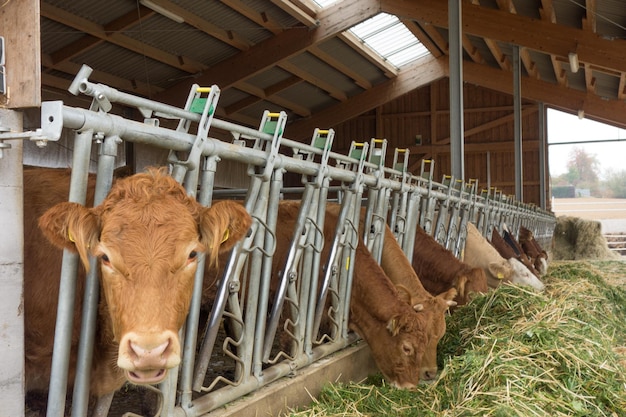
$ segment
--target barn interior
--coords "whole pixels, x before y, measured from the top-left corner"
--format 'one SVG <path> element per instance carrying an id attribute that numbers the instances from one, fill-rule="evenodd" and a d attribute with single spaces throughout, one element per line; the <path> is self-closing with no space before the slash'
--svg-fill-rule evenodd
<path id="1" fill-rule="evenodd" d="M 22 165 L 69 166 L 72 144 L 69 137 L 40 148 L 33 133 L 41 126 L 41 103 L 60 100 L 66 105 L 89 109 L 93 97 L 67 91 L 84 64 L 91 68 L 89 80 L 133 95 L 182 108 L 193 85 L 218 86 L 221 92 L 215 118 L 257 129 L 264 111 L 287 113 L 284 137 L 307 144 L 315 127 L 335 130 L 333 152 L 348 154 L 352 142 L 384 137 L 391 148 L 409 150 L 408 172 L 419 177 L 426 161 L 433 161 L 435 180 L 450 175 L 478 182 L 480 188 L 492 189 L 550 211 L 550 197 L 546 110 L 552 108 L 626 129 L 626 10 L 620 0 L 414 0 L 342 0 L 327 2 L 308 0 L 112 0 L 107 2 L 58 0 L 8 0 L 0 4 L 0 78 L 0 171 L 9 183 L 9 191 Z M 168 153 L 126 141 L 120 150 L 117 164 L 135 172 L 148 165 L 166 163 Z M 246 186 L 246 169 L 227 165 L 218 175 L 217 184 L 225 188 Z M 110 113 L 141 122 L 144 116 L 135 108 L 113 102 Z M 11 240 L 1 244 L 10 263 L 21 256 Z M 229 131 L 211 128 L 211 136 L 229 143 L 232 139 Z M 19 223 L 21 208 L 8 209 L 16 218 L 3 217 L 8 225 Z M 300 176 L 286 178 L 286 185 L 299 185 Z M 388 152 L 386 164 L 391 165 L 392 152 Z M 20 202 L 11 195 L 6 201 Z"/>

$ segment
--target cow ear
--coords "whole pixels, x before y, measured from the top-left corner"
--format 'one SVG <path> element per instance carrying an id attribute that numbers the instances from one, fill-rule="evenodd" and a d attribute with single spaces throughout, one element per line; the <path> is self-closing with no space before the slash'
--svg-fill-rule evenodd
<path id="1" fill-rule="evenodd" d="M 252 220 L 245 208 L 239 203 L 232 201 L 220 201 L 207 208 L 202 209 L 199 221 L 199 226 L 201 238 L 201 242 L 206 246 L 210 260 L 217 260 L 218 254 L 230 250 L 239 241 L 245 236 L 251 226 Z"/>
<path id="2" fill-rule="evenodd" d="M 89 209 L 79 204 L 70 202 L 65 202 L 56 205 L 47 210 L 39 219 L 38 224 L 44 235 L 51 243 L 60 248 L 68 249 L 78 253 L 85 267 L 89 268 L 88 252 L 94 248 L 98 242 L 100 231 L 99 220 L 93 209 Z"/>
<path id="3" fill-rule="evenodd" d="M 401 320 L 400 316 L 394 316 L 388 321 L 387 325 L 387 329 L 392 336 L 397 336 L 400 331 L 401 327 L 400 320 L 401 322 Z"/>
<path id="4" fill-rule="evenodd" d="M 467 276 L 463 275 L 464 276 L 459 277 L 456 281 L 454 288 L 456 288 L 458 295 L 462 298 L 464 298 L 466 293 L 465 288 L 468 280 Z"/>
<path id="5" fill-rule="evenodd" d="M 500 280 L 504 279 L 507 276 L 505 266 L 500 262 L 490 262 L 488 266 L 488 269 L 491 274 L 495 277 Z"/>
<path id="6" fill-rule="evenodd" d="M 411 295 L 409 291 L 404 285 L 398 284 L 397 283 L 396 287 L 398 291 L 398 298 L 402 301 L 408 304 L 411 304 Z"/>

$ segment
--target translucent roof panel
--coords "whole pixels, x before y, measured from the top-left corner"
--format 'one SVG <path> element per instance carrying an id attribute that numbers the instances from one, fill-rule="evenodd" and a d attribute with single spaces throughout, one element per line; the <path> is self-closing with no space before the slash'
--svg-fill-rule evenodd
<path id="1" fill-rule="evenodd" d="M 383 58 L 395 66 L 399 67 L 413 60 L 428 54 L 430 52 L 421 43 L 396 16 L 390 15 L 385 13 L 381 13 L 353 27 L 349 30 L 375 51 Z"/>
<path id="2" fill-rule="evenodd" d="M 353 27 L 349 30 L 383 58 L 398 68 L 407 63 L 428 54 L 429 52 L 405 25 L 395 16 L 384 13 L 381 13 Z M 314 0 L 314 2 L 322 8 L 328 7 L 336 3 L 338 0 Z"/>

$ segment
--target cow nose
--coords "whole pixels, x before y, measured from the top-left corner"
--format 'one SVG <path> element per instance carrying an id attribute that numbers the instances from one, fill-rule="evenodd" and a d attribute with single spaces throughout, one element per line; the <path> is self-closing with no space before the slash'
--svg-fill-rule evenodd
<path id="1" fill-rule="evenodd" d="M 424 381 L 431 381 L 436 378 L 437 372 L 438 371 L 436 368 L 432 369 L 428 368 L 430 369 L 422 369 L 421 372 L 420 379 Z"/>
<path id="2" fill-rule="evenodd" d="M 129 352 L 133 363 L 138 369 L 147 368 L 164 367 L 170 350 L 171 339 L 167 339 L 166 341 L 155 347 L 144 347 L 132 341 L 129 341 Z"/>

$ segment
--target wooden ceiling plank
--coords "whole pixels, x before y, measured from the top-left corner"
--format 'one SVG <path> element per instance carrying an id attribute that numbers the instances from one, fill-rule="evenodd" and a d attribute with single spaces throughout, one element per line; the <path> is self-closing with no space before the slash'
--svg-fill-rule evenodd
<path id="1" fill-rule="evenodd" d="M 415 89 L 429 84 L 445 76 L 448 63 L 446 57 L 438 58 L 429 55 L 418 59 L 412 63 L 406 65 L 396 78 L 383 82 L 364 92 L 356 95 L 345 101 L 326 108 L 316 113 L 310 118 L 299 120 L 287 126 L 285 136 L 295 140 L 305 140 L 310 137 L 312 131 L 317 127 L 332 127 L 343 122 L 391 101 Z"/>
<path id="2" fill-rule="evenodd" d="M 507 115 L 488 122 L 482 124 L 469 129 L 464 130 L 464 137 L 478 134 L 494 128 L 505 124 L 510 123 L 514 120 L 514 114 L 511 113 Z M 528 116 L 528 115 L 537 111 L 537 106 L 526 106 L 521 113 L 522 117 Z M 450 137 L 448 137 L 436 142 L 438 145 L 450 143 Z"/>
<path id="3" fill-rule="evenodd" d="M 582 25 L 583 29 L 587 30 L 593 33 L 596 33 L 597 23 L 596 6 L 596 0 L 585 0 L 585 5 L 586 15 L 583 19 Z"/>
<path id="4" fill-rule="evenodd" d="M 586 63 L 582 65 L 582 69 L 584 70 L 585 74 L 585 80 L 587 91 L 595 94 L 596 92 L 596 79 L 597 78 L 593 77 L 593 72 L 590 65 Z"/>
<path id="5" fill-rule="evenodd" d="M 626 73 L 621 73 L 619 80 L 618 95 L 618 99 L 622 100 L 626 99 Z"/>
<path id="6" fill-rule="evenodd" d="M 256 96 L 267 101 L 275 104 L 283 108 L 288 109 L 292 111 L 298 115 L 302 117 L 308 117 L 312 114 L 308 109 L 283 98 L 275 95 L 271 97 L 266 97 L 263 89 L 257 87 L 250 84 L 246 82 L 240 82 L 234 87 L 248 94 Z"/>
<path id="7" fill-rule="evenodd" d="M 558 84 L 563 87 L 567 87 L 568 83 L 566 70 L 563 68 L 562 64 L 555 55 L 550 55 L 551 60 L 555 76 Z"/>
<path id="8" fill-rule="evenodd" d="M 196 62 L 184 57 L 174 55 L 154 47 L 145 44 L 138 40 L 133 39 L 118 32 L 106 32 L 104 27 L 100 25 L 56 7 L 42 1 L 41 6 L 41 16 L 55 21 L 77 30 L 137 53 L 153 59 L 184 71 L 194 74 L 199 72 L 207 67 L 203 64 Z"/>
<path id="9" fill-rule="evenodd" d="M 424 32 L 432 41 L 442 52 L 443 54 L 447 55 L 449 51 L 449 45 L 447 39 L 444 38 L 434 26 L 427 23 L 420 23 L 420 26 Z"/>
<path id="10" fill-rule="evenodd" d="M 424 31 L 418 23 L 412 20 L 408 19 L 401 19 L 400 20 L 409 30 L 429 51 L 433 56 L 438 57 L 442 56 L 443 54 L 442 50 L 439 47 Z"/>
<path id="11" fill-rule="evenodd" d="M 50 54 L 53 61 L 52 68 L 57 63 L 62 61 L 69 60 L 89 50 L 103 42 L 103 38 L 95 37 L 90 35 L 86 35 L 81 38 Z M 105 33 L 111 32 L 122 31 L 137 24 L 140 19 L 148 17 L 156 13 L 150 9 L 143 6 L 139 5 L 137 9 L 125 14 L 104 26 Z"/>
<path id="12" fill-rule="evenodd" d="M 240 50 L 247 50 L 250 46 L 250 42 L 233 31 L 224 29 L 217 26 L 198 16 L 192 12 L 168 0 L 150 0 L 155 4 L 183 18 L 187 24 L 231 46 Z"/>
<path id="13" fill-rule="evenodd" d="M 221 0 L 221 2 L 253 22 L 271 32 L 275 35 L 281 33 L 284 29 L 277 20 L 273 18 L 268 14 L 264 12 L 260 13 L 249 7 L 240 0 Z"/>
<path id="14" fill-rule="evenodd" d="M 319 25 L 319 21 L 314 17 L 299 7 L 288 0 L 271 0 L 271 2 L 309 28 L 313 28 Z"/>
<path id="15" fill-rule="evenodd" d="M 522 77 L 522 98 L 543 103 L 567 112 L 572 113 L 577 109 L 584 110 L 585 116 L 593 120 L 611 124 L 626 129 L 626 103 L 622 100 L 605 99 L 592 93 L 566 88 L 544 81 L 528 77 Z M 464 67 L 464 81 L 512 95 L 513 86 L 510 80 L 511 75 L 501 70 L 469 62 L 465 62 Z"/>
<path id="16" fill-rule="evenodd" d="M 291 63 L 285 60 L 277 64 L 277 67 L 281 68 L 286 71 L 297 76 L 306 81 L 330 94 L 334 98 L 340 101 L 344 101 L 347 100 L 347 95 L 342 91 L 331 84 L 322 78 L 315 75 L 298 66 Z"/>
<path id="17" fill-rule="evenodd" d="M 541 6 L 539 9 L 540 14 L 542 19 L 551 23 L 555 23 L 557 22 L 552 0 L 541 0 Z"/>
<path id="18" fill-rule="evenodd" d="M 251 95 L 238 101 L 223 108 L 226 116 L 230 116 L 240 111 L 261 101 L 261 98 Z"/>
<path id="19" fill-rule="evenodd" d="M 577 52 L 580 62 L 591 62 L 596 65 L 626 73 L 626 54 L 621 53 L 626 47 L 626 40 L 616 39 L 606 39 L 588 31 L 549 22 L 466 3 L 462 9 L 463 31 L 468 34 L 518 45 L 545 53 L 567 57 L 569 52 Z M 437 0 L 423 0 L 418 4 L 401 0 L 380 0 L 383 11 L 437 26 L 447 28 L 447 3 Z M 533 26 L 533 30 L 527 29 Z"/>
<path id="20" fill-rule="evenodd" d="M 347 30 L 337 36 L 354 49 L 371 63 L 378 66 L 384 73 L 386 77 L 391 78 L 397 76 L 398 72 L 397 68 L 388 62 L 383 60 L 381 56 L 366 45 L 355 35 Z"/>
<path id="21" fill-rule="evenodd" d="M 131 80 L 119 77 L 95 69 L 90 76 L 90 80 L 110 86 L 119 90 L 141 95 L 147 97 L 151 97 L 155 94 L 163 91 L 163 89 L 139 80 Z M 82 65 L 67 61 L 63 61 L 56 64 L 54 69 L 68 74 L 77 74 Z M 45 69 L 50 67 L 52 60 L 49 55 L 42 55 L 42 62 Z M 69 86 L 70 80 L 66 86 Z"/>
<path id="22" fill-rule="evenodd" d="M 463 47 L 468 55 L 469 55 L 473 62 L 482 63 L 486 62 L 476 47 L 472 43 L 470 39 L 467 35 L 463 34 L 462 37 L 462 43 Z"/>
<path id="23" fill-rule="evenodd" d="M 268 87 L 263 90 L 266 96 L 268 97 L 278 93 L 279 92 L 298 84 L 303 81 L 300 77 L 294 75 Z"/>
<path id="24" fill-rule="evenodd" d="M 86 35 L 58 50 L 51 53 L 50 57 L 52 61 L 52 67 L 55 67 L 60 62 L 71 60 L 73 58 L 84 53 L 102 43 L 102 39 L 90 35 Z"/>
<path id="25" fill-rule="evenodd" d="M 364 77 L 362 76 L 356 71 L 346 64 L 327 53 L 320 48 L 316 44 L 308 49 L 308 52 L 315 56 L 326 63 L 353 80 L 356 84 L 365 89 L 368 89 L 372 87 L 371 83 Z"/>
<path id="26" fill-rule="evenodd" d="M 492 54 L 496 60 L 501 69 L 508 71 L 512 71 L 512 67 L 511 63 L 506 56 L 502 51 L 497 42 L 491 39 L 484 38 L 483 40 Z"/>
<path id="27" fill-rule="evenodd" d="M 263 71 L 281 61 L 289 58 L 305 50 L 312 45 L 322 42 L 379 13 L 380 9 L 380 0 L 360 0 L 356 2 L 339 2 L 334 5 L 323 10 L 317 15 L 321 25 L 311 30 L 304 28 L 290 28 L 228 59 L 221 61 L 205 71 L 199 76 L 193 80 L 186 80 L 176 84 L 155 99 L 165 102 L 177 102 L 184 101 L 185 91 L 188 91 L 192 82 L 203 84 L 217 84 L 220 88 L 225 89 L 237 82 L 248 78 Z"/>

